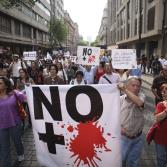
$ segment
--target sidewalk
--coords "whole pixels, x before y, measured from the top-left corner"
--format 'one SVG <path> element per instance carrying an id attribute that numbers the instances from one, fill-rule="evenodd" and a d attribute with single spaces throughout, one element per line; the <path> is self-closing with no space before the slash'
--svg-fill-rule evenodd
<path id="1" fill-rule="evenodd" d="M 37 162 L 35 148 L 33 136 L 32 131 L 32 129 L 26 129 L 25 133 L 23 136 L 23 141 L 25 148 L 25 161 L 19 164 L 17 163 L 16 158 L 16 154 L 14 150 L 14 148 L 12 152 L 13 167 L 40 167 L 39 163 Z M 153 77 L 150 75 L 143 75 L 142 78 L 143 81 L 142 88 L 144 91 L 147 97 L 146 96 L 146 101 L 145 120 L 144 135 L 145 135 L 151 125 L 153 121 L 154 101 L 153 94 L 152 95 L 151 90 L 150 88 L 152 83 Z M 143 150 L 141 159 L 140 164 L 141 167 L 156 167 L 156 159 L 154 143 L 152 142 L 150 146 L 148 146 L 146 142 L 145 140 L 144 148 Z"/>

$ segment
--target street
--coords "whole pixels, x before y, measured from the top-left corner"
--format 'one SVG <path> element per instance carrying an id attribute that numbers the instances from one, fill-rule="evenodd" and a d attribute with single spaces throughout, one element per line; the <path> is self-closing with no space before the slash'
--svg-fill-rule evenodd
<path id="1" fill-rule="evenodd" d="M 35 149 L 33 136 L 32 131 L 32 129 L 27 129 L 26 128 L 25 133 L 23 136 L 23 140 L 25 148 L 25 161 L 19 164 L 18 163 L 16 160 L 16 154 L 14 150 L 12 152 L 13 167 L 40 167 L 40 166 L 37 161 Z M 152 76 L 148 75 L 143 75 L 142 78 L 143 81 L 142 86 L 142 90 L 145 94 L 146 96 L 145 115 L 145 119 L 144 136 L 152 124 L 153 120 L 154 104 L 154 100 L 152 92 L 150 90 L 151 84 L 153 79 Z M 154 145 L 153 141 L 149 146 L 145 141 L 144 148 L 142 154 L 140 165 L 142 167 L 156 167 L 156 158 Z"/>

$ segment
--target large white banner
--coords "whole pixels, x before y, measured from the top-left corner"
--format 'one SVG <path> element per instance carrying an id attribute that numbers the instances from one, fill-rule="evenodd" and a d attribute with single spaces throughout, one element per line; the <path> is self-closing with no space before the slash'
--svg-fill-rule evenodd
<path id="1" fill-rule="evenodd" d="M 46 85 L 25 87 L 32 121 L 37 157 L 38 160 L 41 166 L 50 167 L 89 167 L 121 167 L 120 138 L 120 110 L 119 91 L 116 85 L 112 84 L 113 85 L 91 85 L 73 86 L 69 85 L 57 86 L 50 86 Z"/>
<path id="2" fill-rule="evenodd" d="M 99 65 L 99 64 L 100 48 L 98 47 L 81 46 L 80 46 L 78 46 L 77 51 L 77 64 L 86 65 Z"/>
<path id="3" fill-rule="evenodd" d="M 132 69 L 137 68 L 136 54 L 136 50 L 134 49 L 113 49 L 112 52 L 112 64 L 114 69 Z"/>

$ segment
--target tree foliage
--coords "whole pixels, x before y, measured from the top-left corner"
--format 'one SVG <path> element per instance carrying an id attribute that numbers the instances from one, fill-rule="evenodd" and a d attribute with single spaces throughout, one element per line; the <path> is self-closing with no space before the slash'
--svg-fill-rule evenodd
<path id="1" fill-rule="evenodd" d="M 84 40 L 80 40 L 82 41 L 79 41 L 78 45 L 81 46 L 88 46 L 89 44 L 89 42 Z"/>
<path id="2" fill-rule="evenodd" d="M 91 46 L 98 46 L 99 44 L 99 39 L 98 36 L 95 40 L 95 42 L 94 40 L 91 44 Z"/>
<path id="3" fill-rule="evenodd" d="M 50 40 L 52 47 L 56 46 L 54 47 L 58 46 L 62 47 L 62 44 L 61 43 L 65 41 L 67 38 L 67 28 L 63 21 L 58 19 L 55 17 L 53 17 L 52 19 L 51 17 L 49 30 L 50 34 Z"/>
<path id="4" fill-rule="evenodd" d="M 0 5 L 1 5 L 6 8 L 9 9 L 9 8 L 21 6 L 22 3 L 27 5 L 30 6 L 34 6 L 37 1 L 41 1 L 39 0 L 0 0 Z"/>

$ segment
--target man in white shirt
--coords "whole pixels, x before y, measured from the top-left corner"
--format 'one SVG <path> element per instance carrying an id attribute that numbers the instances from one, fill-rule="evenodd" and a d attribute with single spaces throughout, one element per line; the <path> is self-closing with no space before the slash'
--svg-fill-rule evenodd
<path id="1" fill-rule="evenodd" d="M 113 72 L 111 63 L 106 63 L 105 68 L 106 73 L 102 76 L 101 76 L 99 80 L 99 84 L 107 84 L 118 83 L 120 79 L 120 78 L 118 74 Z"/>
<path id="2" fill-rule="evenodd" d="M 94 67 L 90 65 L 86 65 L 84 69 L 84 67 L 80 65 L 79 68 L 82 72 L 83 70 L 84 76 L 84 80 L 88 81 L 87 82 L 87 84 L 94 84 L 94 79 L 96 72 L 97 67 L 95 65 Z"/>
<path id="3" fill-rule="evenodd" d="M 16 86 L 17 80 L 19 77 L 20 76 L 19 71 L 21 68 L 25 68 L 26 70 L 26 65 L 24 64 L 25 63 L 19 60 L 19 55 L 15 54 L 13 56 L 13 62 L 10 64 L 9 69 L 12 73 L 13 80 L 14 82 L 14 86 Z"/>

